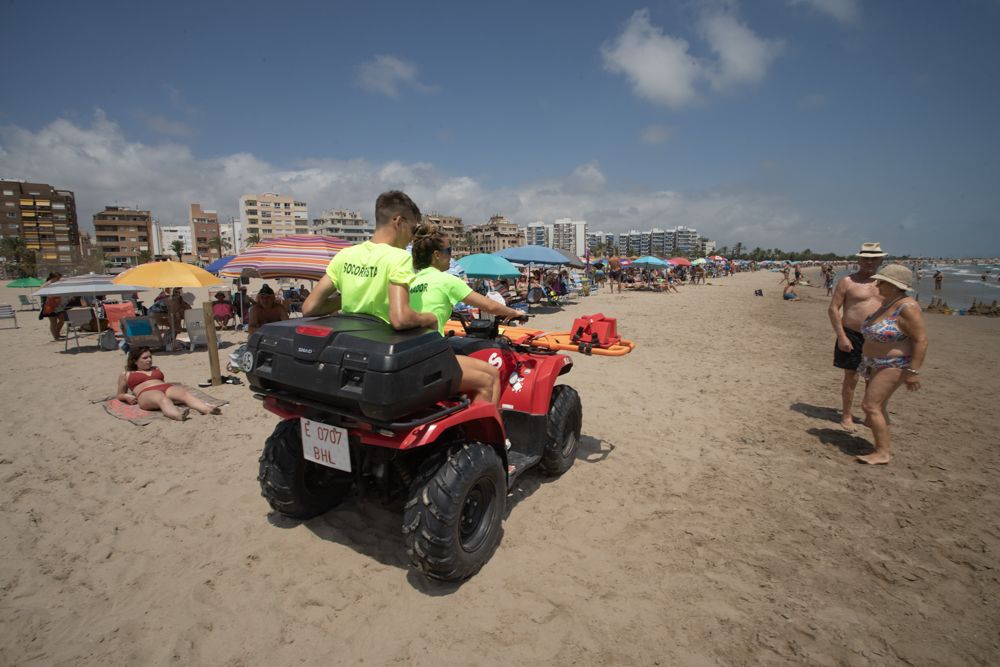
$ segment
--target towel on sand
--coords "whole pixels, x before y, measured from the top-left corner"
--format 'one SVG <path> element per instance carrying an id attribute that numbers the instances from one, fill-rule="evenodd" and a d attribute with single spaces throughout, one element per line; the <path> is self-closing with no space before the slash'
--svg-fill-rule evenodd
<path id="1" fill-rule="evenodd" d="M 103 395 L 99 398 L 93 399 L 92 402 L 101 402 L 106 412 L 116 418 L 125 420 L 140 426 L 148 424 L 154 420 L 166 418 L 160 411 L 147 411 L 140 408 L 136 405 L 125 403 L 112 396 Z M 190 393 L 197 398 L 214 407 L 222 407 L 230 402 L 207 395 L 199 390 L 184 386 Z"/>

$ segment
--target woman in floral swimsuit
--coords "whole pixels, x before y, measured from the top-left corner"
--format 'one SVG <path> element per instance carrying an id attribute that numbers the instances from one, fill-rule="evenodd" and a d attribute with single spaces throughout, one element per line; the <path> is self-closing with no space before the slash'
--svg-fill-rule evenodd
<path id="1" fill-rule="evenodd" d="M 872 453 L 857 458 L 860 462 L 871 464 L 885 464 L 891 460 L 890 433 L 887 405 L 889 398 L 904 383 L 911 392 L 920 389 L 920 369 L 923 363 L 928 345 L 924 323 L 919 304 L 905 293 L 912 288 L 912 270 L 898 264 L 893 264 L 885 267 L 873 276 L 878 290 L 883 299 L 883 305 L 866 319 L 861 332 L 865 339 L 862 361 L 858 371 L 867 382 L 862 405 L 866 418 L 865 424 L 872 430 L 876 446 Z"/>

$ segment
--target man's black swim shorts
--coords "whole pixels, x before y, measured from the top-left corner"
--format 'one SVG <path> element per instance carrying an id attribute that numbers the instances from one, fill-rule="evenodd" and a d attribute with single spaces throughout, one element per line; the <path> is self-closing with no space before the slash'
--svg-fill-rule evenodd
<path id="1" fill-rule="evenodd" d="M 862 350 L 864 343 L 864 336 L 860 332 L 845 328 L 845 333 L 852 344 L 853 348 L 852 352 L 843 352 L 835 342 L 833 366 L 847 370 L 856 371 L 861 362 L 862 356 Z"/>

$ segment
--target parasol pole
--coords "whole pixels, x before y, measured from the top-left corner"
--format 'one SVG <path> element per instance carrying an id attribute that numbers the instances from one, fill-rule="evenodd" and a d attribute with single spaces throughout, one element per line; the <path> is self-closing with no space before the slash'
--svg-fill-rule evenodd
<path id="1" fill-rule="evenodd" d="M 209 359 L 212 386 L 218 386 L 222 384 L 218 347 L 218 340 L 215 326 L 214 315 L 211 302 L 205 301 L 202 306 L 205 325 L 206 337 Z"/>

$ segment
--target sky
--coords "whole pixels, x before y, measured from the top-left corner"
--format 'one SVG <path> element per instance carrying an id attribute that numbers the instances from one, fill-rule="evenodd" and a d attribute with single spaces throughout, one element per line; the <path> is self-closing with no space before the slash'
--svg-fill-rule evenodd
<path id="1" fill-rule="evenodd" d="M 863 241 L 878 241 L 894 255 L 1000 256 L 1000 0 L 667 0 L 643 2 L 304 2 L 188 2 L 4 0 L 0 108 L 0 177 L 43 182 L 74 191 L 82 229 L 104 205 L 139 206 L 165 224 L 186 223 L 189 202 L 235 217 L 241 194 L 278 191 L 305 200 L 312 218 L 327 209 L 353 209 L 372 219 L 375 196 L 395 187 L 410 194 L 423 211 L 461 216 L 469 226 L 498 213 L 519 224 L 567 217 L 586 220 L 590 231 L 619 232 L 686 225 L 723 245 L 853 254 Z"/>

